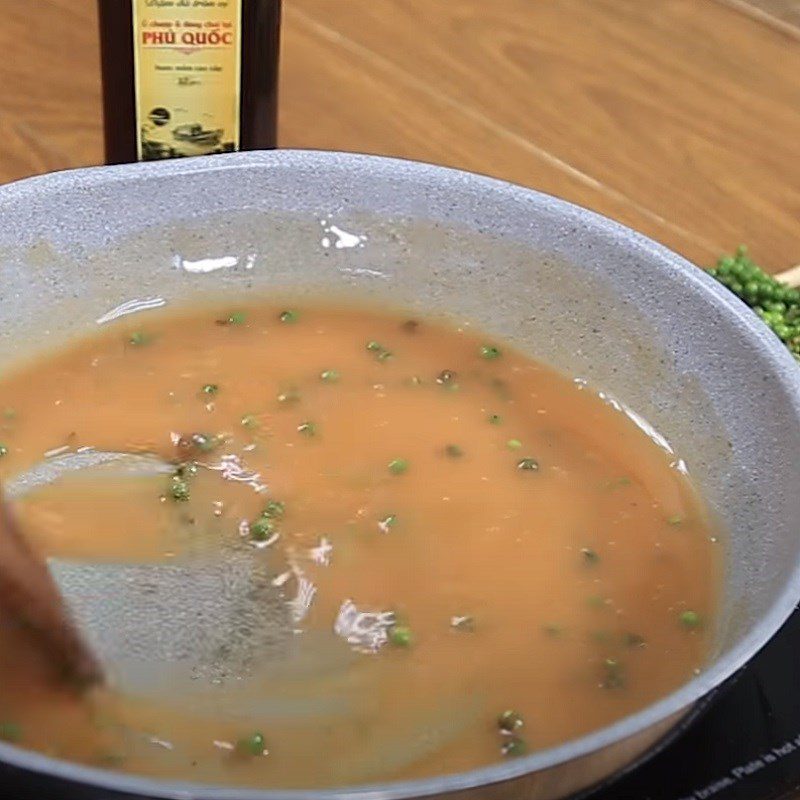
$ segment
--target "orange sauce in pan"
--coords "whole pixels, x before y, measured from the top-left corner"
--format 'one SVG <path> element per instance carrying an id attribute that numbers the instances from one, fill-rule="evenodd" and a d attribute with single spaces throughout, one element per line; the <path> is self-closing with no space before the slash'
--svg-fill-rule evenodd
<path id="1" fill-rule="evenodd" d="M 191 537 L 213 525 L 215 535 L 247 548 L 277 538 L 263 550 L 288 603 L 298 594 L 299 573 L 315 590 L 305 603 L 294 634 L 313 643 L 304 669 L 275 671 L 269 660 L 253 665 L 245 701 L 228 708 L 226 688 L 209 682 L 198 704 L 153 702 L 108 689 L 82 699 L 52 685 L 20 633 L 6 619 L 0 643 L 0 736 L 67 759 L 153 776 L 266 787 L 329 786 L 460 771 L 569 740 L 635 711 L 681 685 L 704 665 L 716 605 L 720 557 L 717 532 L 691 482 L 631 420 L 581 384 L 480 333 L 376 310 L 309 304 L 293 309 L 260 305 L 134 317 L 0 379 L 1 474 L 6 480 L 60 447 L 153 452 L 174 463 L 201 461 L 197 475 L 110 482 L 68 480 L 34 491 L 16 504 L 21 523 L 44 555 L 86 561 L 164 562 L 179 558 Z M 348 600 L 358 613 L 375 612 L 373 649 L 348 642 L 336 622 Z M 206 467 L 229 455 L 262 477 L 262 493 Z"/>

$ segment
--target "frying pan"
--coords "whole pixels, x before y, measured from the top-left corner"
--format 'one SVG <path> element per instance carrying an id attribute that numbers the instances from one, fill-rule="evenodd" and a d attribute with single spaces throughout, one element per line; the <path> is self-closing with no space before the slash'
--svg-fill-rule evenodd
<path id="1" fill-rule="evenodd" d="M 196 798 L 206 800 L 343 800 L 424 797 L 547 800 L 564 797 L 594 783 L 644 754 L 704 697 L 750 659 L 778 629 L 800 598 L 800 369 L 776 338 L 744 305 L 691 264 L 653 241 L 587 210 L 519 186 L 430 165 L 352 154 L 286 150 L 73 171 L 30 179 L 0 188 L 0 361 L 5 366 L 92 330 L 112 317 L 163 305 L 290 290 L 295 294 L 376 298 L 435 315 L 464 317 L 631 406 L 664 435 L 728 530 L 722 604 L 711 661 L 693 680 L 639 712 L 574 741 L 480 769 L 421 780 L 318 791 L 247 790 L 151 780 L 78 766 L 0 743 L 0 758 L 9 774 L 25 774 L 37 788 L 33 796 Z"/>

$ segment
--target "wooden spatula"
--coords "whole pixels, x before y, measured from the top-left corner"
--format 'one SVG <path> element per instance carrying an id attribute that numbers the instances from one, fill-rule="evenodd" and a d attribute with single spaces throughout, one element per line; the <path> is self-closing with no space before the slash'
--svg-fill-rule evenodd
<path id="1" fill-rule="evenodd" d="M 15 547 L 10 573 L 37 568 L 36 579 L 15 580 L 11 586 L 42 593 L 34 621 L 41 644 L 59 649 L 59 663 L 77 680 L 93 680 L 94 672 L 101 671 L 105 684 L 129 696 L 144 696 L 160 700 L 196 694 L 199 685 L 238 684 L 253 674 L 254 665 L 286 660 L 291 654 L 298 615 L 308 610 L 302 603 L 313 595 L 313 587 L 302 576 L 293 581 L 299 596 L 291 600 L 273 578 L 289 564 L 240 536 L 220 537 L 195 531 L 183 548 L 164 561 L 135 563 L 50 558 L 46 565 L 29 561 L 33 553 Z M 6 498 L 14 500 L 56 482 L 68 488 L 70 481 L 80 481 L 83 487 L 110 479 L 124 493 L 124 481 L 155 480 L 154 495 L 175 467 L 153 454 L 93 451 L 70 452 L 40 462 L 5 482 Z M 30 600 L 16 592 L 8 616 L 25 609 Z M 20 532 L 16 530 L 8 543 L 23 545 Z M 81 657 L 80 646 L 93 652 L 94 660 Z M 60 625 L 67 614 L 76 627 Z M 6 564 L 0 549 L 0 574 Z M 0 584 L 0 615 L 3 592 Z"/>
<path id="2" fill-rule="evenodd" d="M 0 492 L 0 615 L 23 625 L 25 630 L 42 650 L 43 657 L 53 665 L 59 676 L 83 689 L 103 681 L 103 673 L 99 664 L 77 629 L 68 612 L 62 597 L 45 563 L 30 547 L 19 529 L 10 506 Z"/>

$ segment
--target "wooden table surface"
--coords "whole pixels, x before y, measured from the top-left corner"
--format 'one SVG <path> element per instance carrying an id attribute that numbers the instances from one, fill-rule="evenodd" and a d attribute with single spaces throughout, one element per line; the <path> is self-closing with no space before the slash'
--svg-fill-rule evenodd
<path id="1" fill-rule="evenodd" d="M 352 150 L 414 158 L 473 170 L 531 186 L 598 210 L 652 236 L 704 266 L 740 242 L 748 243 L 754 256 L 773 272 L 800 261 L 800 0 L 343 0 L 285 0 L 281 90 L 280 146 Z M 0 28 L 0 133 L 5 143 L 0 154 L 0 182 L 41 172 L 102 162 L 101 117 L 95 0 L 0 0 L 4 23 Z"/>

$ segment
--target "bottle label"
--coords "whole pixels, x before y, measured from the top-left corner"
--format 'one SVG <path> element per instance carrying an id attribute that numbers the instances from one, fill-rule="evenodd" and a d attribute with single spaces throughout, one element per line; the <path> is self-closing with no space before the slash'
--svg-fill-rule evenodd
<path id="1" fill-rule="evenodd" d="M 138 159 L 142 161 L 234 151 L 240 149 L 240 113 L 242 0 L 131 0 L 133 4 L 133 20 Z"/>

